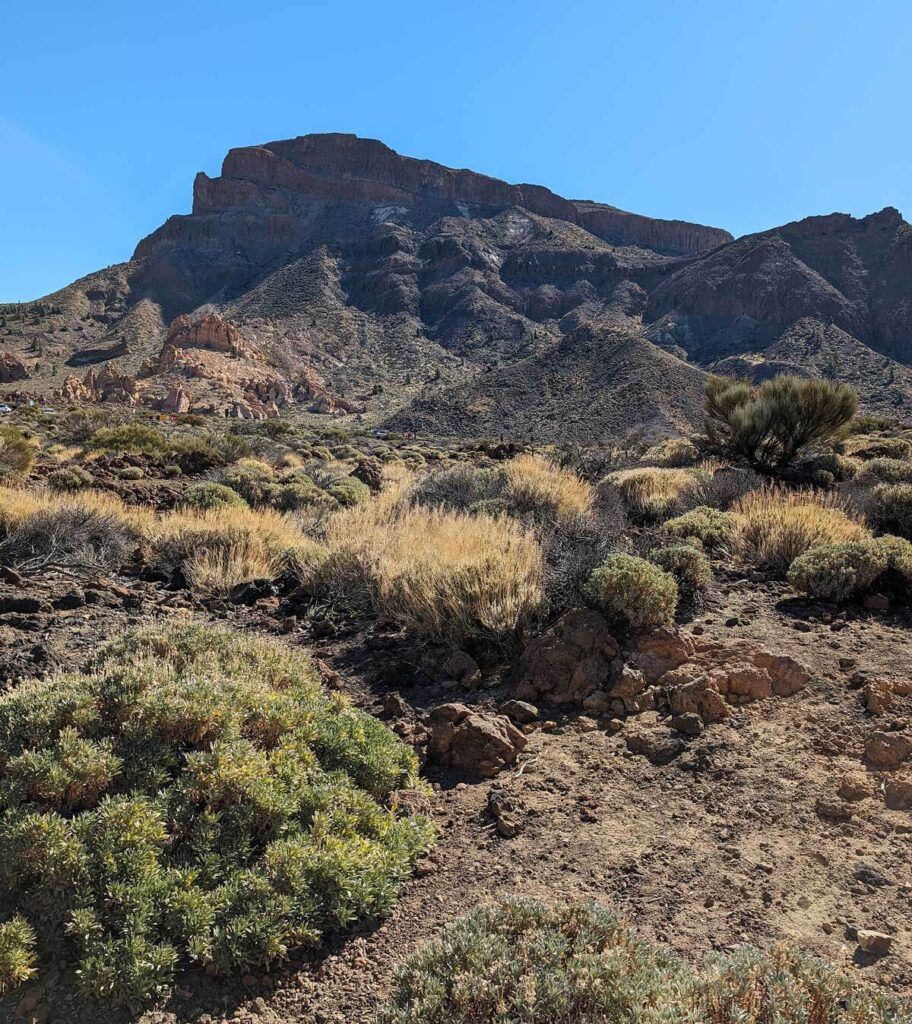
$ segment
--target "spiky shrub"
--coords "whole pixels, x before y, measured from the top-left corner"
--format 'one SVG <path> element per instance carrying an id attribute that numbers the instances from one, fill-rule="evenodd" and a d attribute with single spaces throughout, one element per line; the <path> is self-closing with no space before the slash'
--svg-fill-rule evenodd
<path id="1" fill-rule="evenodd" d="M 27 476 L 33 467 L 36 455 L 36 449 L 23 435 L 18 429 L 10 425 L 0 425 L 0 482 L 7 483 L 13 482 Z"/>
<path id="2" fill-rule="evenodd" d="M 103 427 L 95 431 L 89 440 L 89 447 L 98 450 L 142 453 L 154 456 L 167 452 L 170 448 L 168 438 L 160 431 L 148 425 L 134 422 L 108 427 Z"/>
<path id="3" fill-rule="evenodd" d="M 246 507 L 247 503 L 237 492 L 227 485 L 211 481 L 202 481 L 192 485 L 185 491 L 180 500 L 178 507 L 200 511 L 230 507 Z"/>
<path id="4" fill-rule="evenodd" d="M 129 481 L 134 481 L 144 478 L 145 472 L 143 468 L 138 466 L 130 466 L 121 468 L 117 472 L 117 476 L 121 479 Z"/>
<path id="5" fill-rule="evenodd" d="M 33 929 L 23 917 L 16 915 L 10 920 L 0 923 L 0 995 L 33 977 L 36 973 L 35 936 Z"/>
<path id="6" fill-rule="evenodd" d="M 613 627 L 623 632 L 647 631 L 669 623 L 673 620 L 678 600 L 678 586 L 673 576 L 646 560 L 633 555 L 612 554 L 589 576 L 588 591 L 591 602 L 602 612 Z"/>
<path id="7" fill-rule="evenodd" d="M 888 567 L 888 554 L 877 541 L 872 541 L 816 546 L 795 559 L 789 569 L 788 580 L 795 589 L 818 599 L 841 603 L 869 592 Z"/>
<path id="8" fill-rule="evenodd" d="M 196 962 L 226 973 L 267 965 L 297 947 L 315 944 L 325 932 L 385 913 L 432 834 L 427 822 L 385 808 L 396 790 L 416 784 L 415 755 L 379 722 L 323 688 L 308 658 L 267 641 L 195 625 L 154 627 L 114 642 L 101 652 L 87 673 L 27 683 L 0 698 L 0 907 L 5 914 L 20 914 L 35 931 L 43 956 L 75 958 L 84 990 L 99 998 L 137 1004 L 164 994 L 181 963 Z"/>
<path id="9" fill-rule="evenodd" d="M 319 586 L 329 593 L 368 603 L 378 614 L 422 636 L 457 643 L 473 638 L 508 640 L 527 623 L 542 604 L 542 551 L 536 537 L 513 519 L 450 513 L 443 510 L 408 507 L 395 492 L 385 492 L 372 501 L 340 513 L 328 524 L 326 540 L 330 555 L 319 574 Z"/>
<path id="10" fill-rule="evenodd" d="M 723 548 L 728 541 L 733 519 L 732 514 L 707 506 L 698 506 L 685 513 L 668 520 L 662 525 L 665 531 L 675 537 L 696 539 L 709 548 Z"/>
<path id="11" fill-rule="evenodd" d="M 854 477 L 856 483 L 870 486 L 882 483 L 912 483 L 912 461 L 880 457 L 871 459 L 863 464 Z"/>
<path id="12" fill-rule="evenodd" d="M 850 978 L 825 963 L 784 946 L 764 951 L 742 946 L 727 956 L 713 955 L 702 972 L 639 938 L 614 914 L 592 903 L 548 908 L 532 901 L 510 898 L 476 910 L 446 927 L 435 941 L 416 952 L 397 972 L 392 997 L 380 1013 L 379 1024 L 600 1024 L 622 1021 L 673 1024 L 767 1024 L 909 1024 L 912 1014 L 909 1004 L 856 988 Z"/>
<path id="13" fill-rule="evenodd" d="M 680 509 L 682 501 L 697 490 L 701 482 L 701 475 L 693 470 L 640 467 L 615 472 L 608 475 L 604 482 L 614 486 L 619 490 L 632 517 L 643 523 L 655 523 L 666 519 Z"/>
<path id="14" fill-rule="evenodd" d="M 875 488 L 873 493 L 874 507 L 873 513 L 876 524 L 881 530 L 888 531 L 908 539 L 912 539 L 912 484 L 896 484 L 892 485 L 882 485 Z"/>
<path id="15" fill-rule="evenodd" d="M 414 504 L 429 508 L 439 507 L 452 511 L 466 511 L 483 501 L 502 501 L 503 475 L 500 470 L 486 469 L 464 464 L 459 464 L 433 471 L 419 477 L 414 481 L 409 498 Z"/>
<path id="16" fill-rule="evenodd" d="M 822 380 L 808 380 L 790 376 L 779 376 L 756 387 L 727 378 L 711 376 L 706 384 L 704 427 L 710 448 L 725 458 L 742 462 L 762 472 L 780 472 L 814 448 L 826 447 L 843 436 L 857 408 L 857 395 L 849 385 Z"/>
<path id="17" fill-rule="evenodd" d="M 272 506 L 279 495 L 279 485 L 276 480 L 274 470 L 269 464 L 256 459 L 245 458 L 224 470 L 219 477 L 219 481 L 232 489 L 253 507 Z"/>
<path id="18" fill-rule="evenodd" d="M 685 543 L 655 548 L 649 552 L 649 561 L 673 576 L 677 582 L 680 594 L 691 600 L 699 593 L 705 590 L 712 581 L 712 566 L 706 555 L 696 547 Z"/>
<path id="19" fill-rule="evenodd" d="M 732 511 L 731 545 L 734 553 L 749 565 L 784 573 L 796 558 L 811 548 L 819 545 L 847 543 L 868 539 L 870 534 L 863 524 L 853 519 L 839 503 L 839 499 L 831 494 L 812 491 L 790 491 L 773 487 L 752 492 L 737 502 Z"/>

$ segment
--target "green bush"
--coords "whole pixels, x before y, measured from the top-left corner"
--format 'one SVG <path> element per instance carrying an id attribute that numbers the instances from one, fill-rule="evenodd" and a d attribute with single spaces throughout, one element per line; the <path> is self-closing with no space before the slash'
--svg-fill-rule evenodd
<path id="1" fill-rule="evenodd" d="M 10 425 L 0 425 L 0 482 L 5 483 L 13 482 L 26 476 L 30 473 L 35 461 L 36 450 L 18 429 Z"/>
<path id="2" fill-rule="evenodd" d="M 851 979 L 823 962 L 783 946 L 766 951 L 741 946 L 727 956 L 713 955 L 702 972 L 634 935 L 617 916 L 593 903 L 547 908 L 535 902 L 513 898 L 478 909 L 445 928 L 438 939 L 411 956 L 397 973 L 393 995 L 381 1012 L 379 1024 L 616 1024 L 623 1021 L 644 1024 L 762 1024 L 909 1024 L 912 1014 L 907 1003 L 892 1001 L 853 984 Z"/>
<path id="3" fill-rule="evenodd" d="M 277 500 L 280 488 L 271 466 L 257 460 L 245 459 L 225 469 L 220 476 L 220 481 L 232 489 L 253 507 L 272 506 Z"/>
<path id="4" fill-rule="evenodd" d="M 94 481 L 93 475 L 83 467 L 77 466 L 67 466 L 50 473 L 47 479 L 47 486 L 52 490 L 60 492 L 74 492 L 91 486 Z"/>
<path id="5" fill-rule="evenodd" d="M 892 533 L 907 539 L 912 539 L 912 484 L 879 485 L 873 490 L 874 508 L 873 517 L 878 528 L 883 531 Z"/>
<path id="6" fill-rule="evenodd" d="M 708 587 L 712 580 L 712 569 L 710 561 L 702 551 L 686 543 L 652 549 L 648 557 L 651 562 L 672 575 L 677 582 L 681 594 L 691 598 Z"/>
<path id="7" fill-rule="evenodd" d="M 184 492 L 179 503 L 179 507 L 204 511 L 215 508 L 236 507 L 246 507 L 247 503 L 237 492 L 227 485 L 209 481 L 204 481 L 193 484 Z"/>
<path id="8" fill-rule="evenodd" d="M 10 920 L 0 923 L 0 995 L 35 976 L 35 936 L 33 930 L 25 919 L 17 915 Z"/>
<path id="9" fill-rule="evenodd" d="M 705 429 L 710 449 L 725 458 L 742 462 L 761 472 L 780 472 L 813 447 L 830 445 L 844 435 L 857 407 L 857 395 L 850 385 L 822 380 L 810 380 L 789 376 L 779 376 L 756 387 L 727 378 L 712 376 L 707 383 L 705 397 Z"/>
<path id="10" fill-rule="evenodd" d="M 182 963 L 195 962 L 229 974 L 280 960 L 291 950 L 389 910 L 398 886 L 432 838 L 426 821 L 385 808 L 396 790 L 416 784 L 415 754 L 378 721 L 352 707 L 343 696 L 325 692 L 308 658 L 278 645 L 238 634 L 187 624 L 150 628 L 115 641 L 102 651 L 86 673 L 27 683 L 0 698 L 0 916 L 21 915 L 35 931 L 42 956 L 75 960 L 87 994 L 117 1002 L 142 1003 L 165 993 Z"/>
<path id="11" fill-rule="evenodd" d="M 326 493 L 336 500 L 342 507 L 352 507 L 370 499 L 371 495 L 370 488 L 361 481 L 353 477 L 344 477 L 335 481 L 326 488 Z"/>
<path id="12" fill-rule="evenodd" d="M 900 437 L 891 437 L 883 438 L 862 436 L 854 438 L 851 444 L 847 445 L 848 453 L 855 457 L 866 460 L 882 458 L 901 460 L 908 459 L 912 453 L 912 442 Z"/>
<path id="13" fill-rule="evenodd" d="M 663 529 L 675 537 L 696 539 L 709 548 L 724 547 L 728 539 L 733 517 L 730 512 L 724 512 L 708 506 L 698 506 L 688 512 L 668 520 L 663 524 Z"/>
<path id="14" fill-rule="evenodd" d="M 138 480 L 144 478 L 145 472 L 143 468 L 138 466 L 128 466 L 118 470 L 117 474 L 120 479 L 130 481 Z"/>
<path id="15" fill-rule="evenodd" d="M 283 478 L 276 496 L 275 505 L 280 511 L 299 511 L 306 508 L 316 508 L 322 506 L 335 507 L 335 501 L 310 478 L 305 474 L 296 471 L 291 477 Z"/>
<path id="16" fill-rule="evenodd" d="M 587 589 L 593 604 L 604 613 L 612 626 L 624 631 L 647 631 L 671 622 L 674 616 L 678 599 L 678 588 L 674 577 L 646 560 L 626 554 L 612 554 L 590 575 Z"/>
<path id="17" fill-rule="evenodd" d="M 912 462 L 894 458 L 878 457 L 865 462 L 857 472 L 854 479 L 857 483 L 871 485 L 882 483 L 912 483 Z"/>
<path id="18" fill-rule="evenodd" d="M 841 603 L 869 592 L 888 567 L 887 553 L 875 540 L 851 543 L 823 545 L 812 548 L 793 561 L 788 573 L 788 581 L 795 589 L 818 599 Z"/>
<path id="19" fill-rule="evenodd" d="M 168 439 L 161 431 L 145 424 L 132 422 L 109 427 L 103 427 L 95 431 L 89 441 L 89 445 L 92 449 L 119 452 L 137 452 L 152 455 L 157 455 L 168 451 L 170 447 Z"/>

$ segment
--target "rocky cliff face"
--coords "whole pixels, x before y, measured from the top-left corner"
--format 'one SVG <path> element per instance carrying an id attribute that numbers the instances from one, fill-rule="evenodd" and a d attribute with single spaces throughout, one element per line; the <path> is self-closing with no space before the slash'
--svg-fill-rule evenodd
<path id="1" fill-rule="evenodd" d="M 219 177 L 196 176 L 191 214 L 172 217 L 138 245 L 132 261 L 98 272 L 31 306 L 0 310 L 0 341 L 10 376 L 27 367 L 26 391 L 146 404 L 168 411 L 208 410 L 229 415 L 272 415 L 293 402 L 333 415 L 367 415 L 427 429 L 496 433 L 513 430 L 549 440 L 649 424 L 659 432 L 697 418 L 704 369 L 759 376 L 781 369 L 850 377 L 870 406 L 896 409 L 912 395 L 912 230 L 892 208 L 859 220 L 840 214 L 813 218 L 736 240 L 720 229 L 638 215 L 590 201 L 566 199 L 538 185 L 516 184 L 399 155 L 381 143 L 348 135 L 315 135 L 229 151 Z"/>

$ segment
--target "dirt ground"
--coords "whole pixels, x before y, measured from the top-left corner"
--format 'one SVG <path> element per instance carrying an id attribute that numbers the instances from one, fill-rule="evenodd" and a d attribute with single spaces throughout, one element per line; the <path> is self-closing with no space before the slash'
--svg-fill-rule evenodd
<path id="1" fill-rule="evenodd" d="M 703 609 L 683 630 L 722 640 L 746 638 L 805 662 L 814 672 L 813 682 L 797 695 L 747 704 L 726 722 L 711 725 L 668 765 L 657 765 L 628 751 L 624 735 L 654 712 L 628 719 L 616 733 L 543 707 L 552 724 L 533 730 L 517 764 L 489 781 L 467 783 L 427 769 L 435 790 L 432 813 L 440 828 L 439 845 L 402 892 L 391 916 L 373 929 L 339 939 L 316 956 L 294 961 L 274 973 L 216 982 L 197 972 L 184 975 L 167 1007 L 137 1017 L 125 1011 L 107 1016 L 75 995 L 68 964 L 55 965 L 15 999 L 0 1003 L 0 1020 L 95 1021 L 197 1024 L 257 1020 L 298 1024 L 364 1024 L 373 1020 L 401 960 L 456 916 L 499 894 L 520 894 L 550 900 L 592 898 L 621 910 L 641 933 L 694 960 L 734 944 L 792 940 L 890 991 L 912 994 L 912 811 L 887 810 L 881 793 L 854 803 L 847 822 L 821 816 L 817 800 L 832 800 L 845 774 L 866 771 L 861 759 L 864 736 L 874 728 L 903 728 L 912 708 L 899 704 L 874 721 L 864 710 L 856 671 L 896 678 L 912 676 L 912 610 L 871 613 L 858 609 L 836 625 L 789 600 L 784 587 L 720 572 Z M 281 635 L 284 626 L 274 607 L 202 611 L 181 595 L 119 578 L 84 583 L 50 574 L 26 585 L 44 610 L 0 614 L 1 678 L 78 666 L 106 637 L 156 616 L 195 614 Z M 285 639 L 317 656 L 358 704 L 382 715 L 384 692 L 395 689 L 419 712 L 451 699 L 492 708 L 509 695 L 509 686 L 495 673 L 477 693 L 454 695 L 418 665 L 421 656 L 397 637 L 340 631 L 317 639 L 309 623 L 290 629 Z M 487 806 L 492 789 L 512 800 L 523 825 L 514 838 L 500 837 Z M 856 928 L 871 928 L 894 936 L 891 954 L 878 960 L 857 952 Z M 63 594 L 76 589 L 88 600 L 76 608 L 54 609 Z M 0 587 L 0 603 L 24 590 L 8 583 Z M 868 773 L 877 789 L 884 773 Z"/>

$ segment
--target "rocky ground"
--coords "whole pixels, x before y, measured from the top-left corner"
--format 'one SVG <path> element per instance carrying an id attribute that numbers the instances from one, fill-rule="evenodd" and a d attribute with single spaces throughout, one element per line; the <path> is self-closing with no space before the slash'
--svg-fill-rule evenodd
<path id="1" fill-rule="evenodd" d="M 907 995 L 912 989 L 912 883 L 908 853 L 912 824 L 912 780 L 907 769 L 890 767 L 909 743 L 912 698 L 903 691 L 912 669 L 910 610 L 852 609 L 844 618 L 794 601 L 782 585 L 741 577 L 721 570 L 701 612 L 678 632 L 675 642 L 698 650 L 684 664 L 740 649 L 790 656 L 809 669 L 798 692 L 757 698 L 728 694 L 721 721 L 701 726 L 685 715 L 670 729 L 663 707 L 649 711 L 648 691 L 629 698 L 639 713 L 616 715 L 614 708 L 506 706 L 514 722 L 495 714 L 517 691 L 500 668 L 409 646 L 400 636 L 331 622 L 292 608 L 280 596 L 247 594 L 254 604 L 199 604 L 136 579 L 44 573 L 39 579 L 6 578 L 0 588 L 0 648 L 7 680 L 80 665 L 106 637 L 156 616 L 194 615 L 282 636 L 313 654 L 329 686 L 339 687 L 419 745 L 434 792 L 429 810 L 440 827 L 440 840 L 385 922 L 275 972 L 235 978 L 227 985 L 195 972 L 184 976 L 168 1006 L 140 1017 L 124 1011 L 106 1016 L 77 997 L 67 964 L 57 965 L 0 1010 L 2 1020 L 204 1022 L 258 1019 L 299 1023 L 371 1022 L 401 960 L 452 918 L 496 894 L 517 893 L 549 899 L 590 897 L 620 908 L 640 931 L 692 959 L 739 942 L 795 941 L 871 981 Z M 463 756 L 488 761 L 489 778 L 473 777 Z M 629 659 L 650 678 L 655 668 L 642 651 Z M 756 681 L 740 656 L 737 678 Z M 466 708 L 426 714 L 443 704 Z M 520 662 L 541 666 L 551 655 Z"/>

